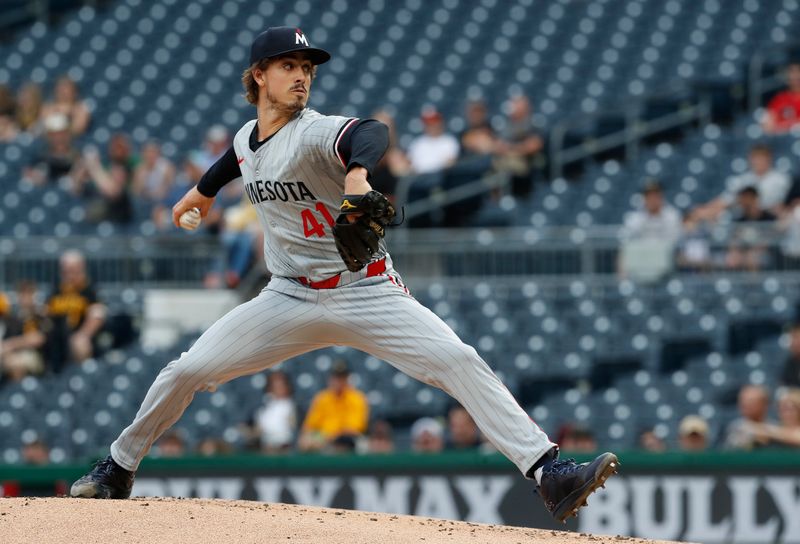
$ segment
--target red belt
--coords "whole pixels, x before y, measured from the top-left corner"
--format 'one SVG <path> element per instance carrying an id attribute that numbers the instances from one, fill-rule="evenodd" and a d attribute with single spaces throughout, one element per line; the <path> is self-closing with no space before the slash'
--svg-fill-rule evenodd
<path id="1" fill-rule="evenodd" d="M 336 275 L 326 279 L 318 281 L 311 281 L 305 277 L 297 277 L 296 279 L 302 284 L 313 289 L 331 289 L 337 287 L 341 278 L 341 274 Z M 367 272 L 366 277 L 372 277 L 382 274 L 386 269 L 385 257 L 369 264 L 367 267 Z"/>

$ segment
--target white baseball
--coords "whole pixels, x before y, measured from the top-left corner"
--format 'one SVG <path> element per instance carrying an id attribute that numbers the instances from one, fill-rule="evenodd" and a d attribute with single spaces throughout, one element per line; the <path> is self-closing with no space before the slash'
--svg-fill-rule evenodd
<path id="1" fill-rule="evenodd" d="M 200 226 L 201 222 L 201 217 L 200 210 L 195 207 L 183 213 L 179 219 L 179 223 L 182 228 L 186 230 L 195 230 Z"/>

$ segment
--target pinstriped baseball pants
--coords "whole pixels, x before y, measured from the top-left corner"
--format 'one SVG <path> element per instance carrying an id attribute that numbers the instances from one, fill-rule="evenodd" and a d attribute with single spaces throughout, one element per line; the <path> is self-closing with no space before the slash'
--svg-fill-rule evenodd
<path id="1" fill-rule="evenodd" d="M 486 438 L 524 473 L 554 445 L 517 403 L 511 394 L 472 347 L 467 345 L 437 316 L 409 295 L 391 269 L 384 275 L 361 279 L 334 289 L 317 290 L 306 287 L 292 279 L 275 277 L 257 297 L 235 308 L 212 325 L 189 350 L 162 370 L 150 388 L 134 420 L 111 446 L 112 458 L 125 469 L 135 470 L 158 437 L 178 420 L 197 392 L 241 376 L 263 371 L 287 359 L 315 349 L 338 345 L 351 346 L 386 361 L 413 378 L 442 389 L 464 406 Z"/>

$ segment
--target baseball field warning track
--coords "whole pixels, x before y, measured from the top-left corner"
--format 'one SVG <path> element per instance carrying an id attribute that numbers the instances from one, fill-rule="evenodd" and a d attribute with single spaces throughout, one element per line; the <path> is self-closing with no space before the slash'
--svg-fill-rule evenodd
<path id="1" fill-rule="evenodd" d="M 554 544 L 634 544 L 647 541 L 625 537 L 601 536 L 525 528 L 458 522 L 437 519 L 281 504 L 200 499 L 139 498 L 125 501 L 58 498 L 0 498 L 0 540 L 5 544 L 41 544 L 70 542 L 160 544 L 165 543 L 301 543 L 352 544 L 461 543 L 515 544 L 532 542 Z"/>

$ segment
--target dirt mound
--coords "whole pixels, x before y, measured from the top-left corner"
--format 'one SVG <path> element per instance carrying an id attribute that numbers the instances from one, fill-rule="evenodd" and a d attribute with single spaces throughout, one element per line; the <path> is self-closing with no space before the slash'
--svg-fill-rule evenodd
<path id="1" fill-rule="evenodd" d="M 632 544 L 645 541 L 624 537 L 607 537 L 515 527 L 469 523 L 417 517 L 281 504 L 268 504 L 255 502 L 196 499 L 140 498 L 125 501 L 111 500 L 104 501 L 61 498 L 0 498 L 0 540 L 5 544 L 40 544 L 74 542 L 89 543 L 186 544 L 209 543 L 263 543 L 272 542 L 340 544 L 405 544 L 410 542 L 439 543 L 485 543 L 498 544 L 532 542 L 554 544 Z"/>

